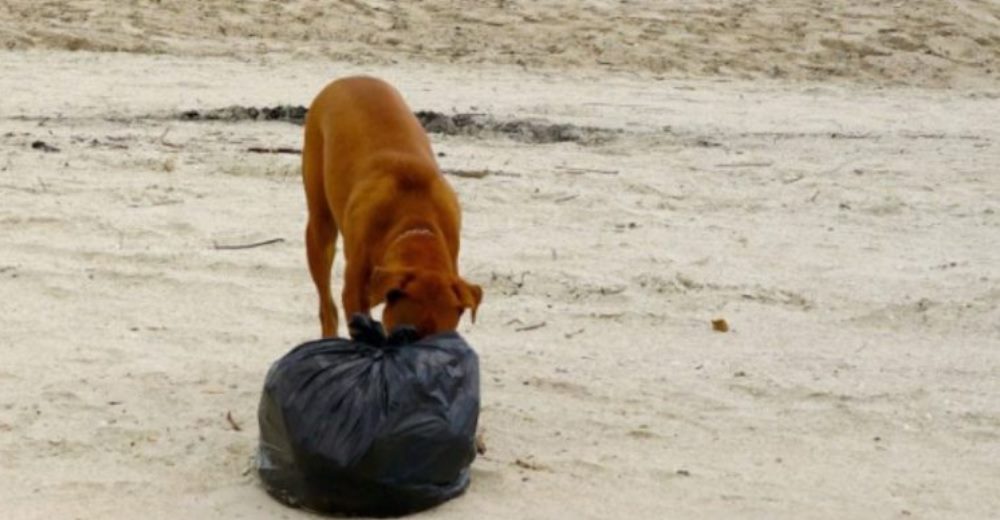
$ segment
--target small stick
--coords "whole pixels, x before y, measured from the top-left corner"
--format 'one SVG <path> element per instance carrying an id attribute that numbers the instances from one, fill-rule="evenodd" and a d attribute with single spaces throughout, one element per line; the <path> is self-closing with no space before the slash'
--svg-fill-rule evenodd
<path id="1" fill-rule="evenodd" d="M 183 147 L 183 145 L 177 144 L 170 142 L 166 141 L 166 137 L 172 128 L 173 127 L 167 126 L 163 133 L 161 135 L 158 140 L 162 145 L 173 148 L 178 149 Z"/>
<path id="2" fill-rule="evenodd" d="M 488 170 L 445 170 L 444 173 L 448 175 L 464 178 L 482 179 L 491 174 Z"/>
<path id="3" fill-rule="evenodd" d="M 156 202 L 149 205 L 148 207 L 156 207 L 161 206 L 174 205 L 183 203 L 183 200 L 163 200 L 165 201 Z M 129 207 L 142 207 L 137 205 L 133 205 Z"/>
<path id="4" fill-rule="evenodd" d="M 500 171 L 482 170 L 443 170 L 443 174 L 466 178 L 481 179 L 488 176 L 509 177 L 520 177 L 521 175 L 516 173 Z"/>
<path id="5" fill-rule="evenodd" d="M 556 169 L 569 173 L 575 174 L 590 173 L 595 173 L 607 175 L 617 175 L 619 172 L 616 170 L 606 170 L 589 168 L 557 166 Z"/>
<path id="6" fill-rule="evenodd" d="M 262 147 L 251 147 L 247 149 L 247 152 L 255 153 L 270 154 L 293 154 L 298 155 L 303 152 L 299 149 L 287 147 L 268 148 Z"/>
<path id="7" fill-rule="evenodd" d="M 572 194 L 574 195 L 570 195 L 559 198 L 554 200 L 554 203 L 560 203 L 569 201 L 577 198 L 580 196 L 577 194 Z"/>
<path id="8" fill-rule="evenodd" d="M 755 167 L 765 167 L 772 166 L 774 162 L 768 161 L 761 161 L 759 162 L 743 162 L 725 163 L 717 164 L 716 167 L 725 168 Z"/>
<path id="9" fill-rule="evenodd" d="M 539 323 L 523 327 L 517 328 L 516 327 L 515 332 L 522 332 L 534 330 L 539 329 L 547 325 L 545 321 Z"/>
<path id="10" fill-rule="evenodd" d="M 241 426 L 236 422 L 232 416 L 232 412 L 227 410 L 226 418 L 233 430 L 238 432 L 242 430 Z"/>
<path id="11" fill-rule="evenodd" d="M 248 244 L 230 245 L 221 245 L 215 242 L 212 243 L 215 250 L 231 250 L 248 249 L 281 242 L 285 242 L 283 238 L 275 238 L 267 240 Z"/>

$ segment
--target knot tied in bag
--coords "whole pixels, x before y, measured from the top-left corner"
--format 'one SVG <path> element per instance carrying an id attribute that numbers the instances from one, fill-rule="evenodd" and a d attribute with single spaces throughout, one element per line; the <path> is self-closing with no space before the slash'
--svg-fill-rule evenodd
<path id="1" fill-rule="evenodd" d="M 387 336 L 381 323 L 364 314 L 355 314 L 351 319 L 348 326 L 351 337 L 354 341 L 362 345 L 371 346 L 380 348 L 400 346 L 415 342 L 418 338 L 416 327 L 407 325 L 395 327 L 391 333 Z"/>

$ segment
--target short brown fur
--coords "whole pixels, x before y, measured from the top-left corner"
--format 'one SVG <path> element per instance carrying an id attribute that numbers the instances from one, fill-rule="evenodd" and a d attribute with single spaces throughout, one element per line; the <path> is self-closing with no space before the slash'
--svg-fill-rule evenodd
<path id="1" fill-rule="evenodd" d="M 336 336 L 339 318 L 330 293 L 330 276 L 338 233 L 342 238 L 346 262 L 342 302 L 346 316 L 365 312 L 384 301 L 383 323 L 389 330 L 397 325 L 414 325 L 421 336 L 455 329 L 464 309 L 472 309 L 473 322 L 482 297 L 482 288 L 464 281 L 458 274 L 460 207 L 455 193 L 441 175 L 427 135 L 397 91 L 383 80 L 361 76 L 336 80 L 318 93 L 306 116 L 303 152 L 303 177 L 309 216 L 305 234 L 309 268 L 318 292 L 322 336 Z"/>

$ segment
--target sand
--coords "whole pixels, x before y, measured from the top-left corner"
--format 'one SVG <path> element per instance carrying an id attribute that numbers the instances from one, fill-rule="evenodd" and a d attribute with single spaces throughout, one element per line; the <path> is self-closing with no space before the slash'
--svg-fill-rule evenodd
<path id="1" fill-rule="evenodd" d="M 489 450 L 473 464 L 473 484 L 465 496 L 419 516 L 425 518 L 997 518 L 1000 510 L 1000 141 L 996 63 L 1000 39 L 997 2 L 926 2 L 903 13 L 905 3 L 715 2 L 696 9 L 679 2 L 499 2 L 467 8 L 458 2 L 343 2 L 351 16 L 319 20 L 305 3 L 164 2 L 157 9 L 116 7 L 108 2 L 8 2 L 0 7 L 0 157 L 0 480 L 0 518 L 311 518 L 270 500 L 251 471 L 260 387 L 270 362 L 318 332 L 315 296 L 303 257 L 304 209 L 296 154 L 250 154 L 249 148 L 301 147 L 301 127 L 283 121 L 181 121 L 179 112 L 231 106 L 303 105 L 331 78 L 358 72 L 376 73 L 397 85 L 414 109 L 565 125 L 574 141 L 538 143 L 504 134 L 433 135 L 434 145 L 464 207 L 462 271 L 487 292 L 478 323 L 460 329 L 481 354 L 484 402 L 480 424 Z M 947 59 L 918 50 L 837 60 L 821 43 L 825 30 L 872 47 L 885 34 L 954 50 L 963 58 Z M 706 33 L 712 20 L 747 11 L 740 26 Z M 239 251 L 217 248 L 272 239 L 280 242 Z M 604 39 L 603 53 L 581 43 L 590 35 Z M 712 69 L 713 52 L 732 63 Z M 559 41 L 565 52 L 542 50 Z M 841 72 L 815 71 L 818 62 Z M 724 318 L 729 332 L 712 330 Z"/>
<path id="2" fill-rule="evenodd" d="M 355 63 L 393 64 L 413 60 L 474 65 L 500 63 L 557 70 L 584 67 L 631 73 L 639 71 L 669 77 L 716 75 L 746 78 L 777 78 L 995 88 L 1000 78 L 1000 4 L 995 0 L 922 0 L 918 2 L 854 0 L 770 0 L 747 2 L 728 0 L 548 0 L 541 2 L 522 0 L 393 2 L 384 0 L 346 0 L 334 3 L 300 0 L 235 2 L 223 0 L 157 0 L 155 7 L 125 6 L 104 0 L 46 1 L 13 0 L 0 5 L 0 48 L 17 49 L 39 48 L 179 54 L 193 56 L 252 56 L 268 53 L 320 56 Z"/>

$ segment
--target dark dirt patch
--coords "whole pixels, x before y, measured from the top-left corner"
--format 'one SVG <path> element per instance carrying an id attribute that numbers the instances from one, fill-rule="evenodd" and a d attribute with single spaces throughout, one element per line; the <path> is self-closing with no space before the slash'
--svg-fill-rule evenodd
<path id="1" fill-rule="evenodd" d="M 193 121 L 222 121 L 231 122 L 247 120 L 268 121 L 285 121 L 302 125 L 308 109 L 304 106 L 284 105 L 279 105 L 272 107 L 250 107 L 234 105 L 228 107 L 206 110 L 189 110 L 181 112 L 177 117 L 182 120 Z"/>
<path id="2" fill-rule="evenodd" d="M 604 143 L 615 139 L 622 131 L 617 130 L 568 124 L 555 124 L 541 119 L 527 119 L 499 120 L 487 114 L 475 113 L 463 113 L 451 115 L 433 111 L 419 111 L 414 114 L 428 133 L 475 137 L 502 136 L 521 142 L 539 144 L 574 142 L 586 145 Z M 271 107 L 251 107 L 235 105 L 217 109 L 183 111 L 176 115 L 178 119 L 188 121 L 283 121 L 302 125 L 308 109 L 304 106 L 282 105 Z"/>
<path id="3" fill-rule="evenodd" d="M 598 144 L 612 140 L 621 132 L 616 130 L 567 124 L 555 124 L 542 120 L 515 119 L 502 122 L 487 114 L 470 113 L 451 115 L 430 111 L 419 111 L 414 114 L 428 132 L 449 135 L 462 135 L 476 137 L 486 134 L 503 135 L 517 141 L 538 144 L 565 142 L 575 142 L 583 144 Z"/>

